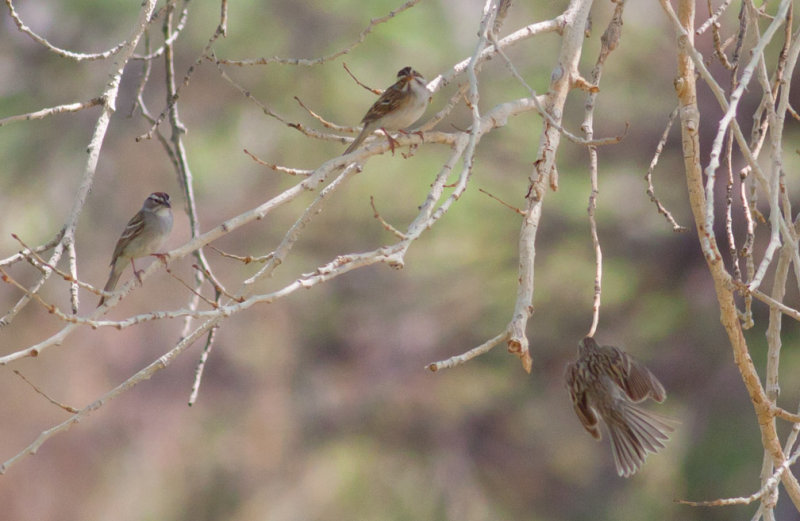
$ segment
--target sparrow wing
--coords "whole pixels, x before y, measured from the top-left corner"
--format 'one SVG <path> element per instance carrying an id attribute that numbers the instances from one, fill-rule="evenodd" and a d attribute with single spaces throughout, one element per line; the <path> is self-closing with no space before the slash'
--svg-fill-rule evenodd
<path id="1" fill-rule="evenodd" d="M 651 397 L 659 403 L 664 401 L 666 394 L 662 385 L 655 376 L 645 366 L 617 347 L 611 346 L 603 346 L 598 349 L 604 357 L 608 357 L 610 363 L 605 365 L 608 369 L 607 374 L 619 388 L 623 390 L 630 400 L 634 402 L 639 402 Z"/>
<path id="2" fill-rule="evenodd" d="M 369 123 L 377 120 L 385 116 L 386 114 L 394 111 L 410 101 L 410 96 L 407 95 L 407 83 L 413 79 L 409 76 L 401 78 L 395 83 L 384 91 L 376 102 L 372 106 L 362 120 L 362 122 L 365 126 Z"/>
<path id="3" fill-rule="evenodd" d="M 117 259 L 124 254 L 124 251 L 127 245 L 131 242 L 132 238 L 138 236 L 141 232 L 145 224 L 143 212 L 140 210 L 127 224 L 115 247 L 110 265 L 114 265 Z"/>
<path id="4" fill-rule="evenodd" d="M 577 362 L 568 365 L 565 372 L 565 379 L 573 404 L 574 410 L 584 428 L 596 439 L 600 440 L 602 436 L 598 426 L 598 417 L 593 407 L 589 403 L 583 381 L 580 375 L 581 370 Z"/>

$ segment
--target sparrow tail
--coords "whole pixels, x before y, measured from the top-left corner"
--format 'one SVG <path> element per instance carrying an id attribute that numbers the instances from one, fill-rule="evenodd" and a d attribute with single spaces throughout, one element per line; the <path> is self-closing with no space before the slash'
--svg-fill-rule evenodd
<path id="1" fill-rule="evenodd" d="M 367 137 L 366 126 L 365 126 L 360 133 L 348 147 L 345 151 L 344 155 L 348 154 L 356 149 L 364 140 Z"/>
<path id="2" fill-rule="evenodd" d="M 109 292 L 113 291 L 122 273 L 123 269 L 117 269 L 117 262 L 112 267 L 108 280 L 103 289 L 105 292 Z M 106 298 L 102 296 L 99 302 L 98 307 L 102 306 Z M 124 269 L 124 263 L 123 266 Z"/>
<path id="3" fill-rule="evenodd" d="M 664 442 L 670 437 L 667 433 L 674 430 L 673 421 L 667 418 L 650 412 L 628 401 L 623 401 L 621 405 L 620 416 L 606 421 L 609 431 L 613 456 L 618 474 L 625 477 L 631 476 L 642 466 L 648 453 L 656 453 L 664 447 Z"/>

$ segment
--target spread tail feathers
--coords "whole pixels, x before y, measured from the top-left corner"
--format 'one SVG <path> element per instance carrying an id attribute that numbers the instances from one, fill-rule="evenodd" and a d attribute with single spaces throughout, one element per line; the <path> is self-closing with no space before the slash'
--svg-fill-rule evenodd
<path id="1" fill-rule="evenodd" d="M 617 471 L 620 476 L 628 477 L 632 475 L 642 466 L 648 453 L 656 453 L 664 447 L 664 443 L 669 437 L 667 433 L 674 429 L 672 420 L 650 412 L 632 403 L 626 401 L 621 404 L 621 417 L 614 421 L 607 422 L 613 455 Z"/>

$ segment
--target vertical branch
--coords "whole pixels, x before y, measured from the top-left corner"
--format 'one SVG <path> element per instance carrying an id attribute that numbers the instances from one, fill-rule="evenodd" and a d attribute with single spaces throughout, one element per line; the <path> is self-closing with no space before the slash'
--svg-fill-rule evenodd
<path id="1" fill-rule="evenodd" d="M 167 41 L 164 48 L 166 81 L 166 94 L 169 120 L 172 129 L 170 140 L 172 151 L 175 157 L 179 183 L 184 192 L 186 209 L 190 222 L 191 236 L 195 239 L 199 234 L 199 230 L 192 175 L 182 138 L 187 129 L 180 120 L 175 80 L 175 74 L 173 42 Z M 170 36 L 175 4 L 168 4 L 163 26 L 163 31 L 166 39 Z M 202 274 L 198 275 L 202 279 Z"/>
<path id="2" fill-rule="evenodd" d="M 227 36 L 227 14 L 228 0 L 221 0 L 220 11 L 220 22 L 218 27 L 218 31 L 223 37 Z"/>
<path id="3" fill-rule="evenodd" d="M 172 24 L 174 13 L 174 4 L 169 4 L 163 25 L 163 32 L 165 40 L 164 51 L 166 76 L 168 114 L 171 128 L 171 155 L 178 172 L 179 182 L 184 192 L 186 213 L 189 217 L 191 236 L 194 240 L 200 233 L 200 227 L 194 190 L 193 177 L 182 138 L 187 129 L 180 119 L 178 107 L 178 96 L 175 78 L 174 53 L 173 41 L 168 38 L 172 31 Z M 195 291 L 189 304 L 189 309 L 196 310 L 201 302 L 199 292 L 204 280 L 204 273 L 211 273 L 210 267 L 205 257 L 203 248 L 199 248 L 192 253 L 201 269 L 194 269 L 194 279 Z M 200 383 L 207 359 L 213 346 L 216 328 L 208 329 L 206 343 L 199 363 L 189 402 L 190 407 L 197 398 Z M 223 0 L 221 10 L 221 21 L 212 40 L 226 31 L 227 3 Z M 187 314 L 181 336 L 185 338 L 190 332 L 193 320 L 191 316 Z M 219 290 L 215 290 L 215 299 L 218 304 L 221 297 Z"/>
<path id="4" fill-rule="evenodd" d="M 595 262 L 596 266 L 592 312 L 592 322 L 587 336 L 594 336 L 599 324 L 599 313 L 601 304 L 603 267 L 602 258 L 602 251 L 599 239 L 595 214 L 597 205 L 597 197 L 599 193 L 597 147 L 589 144 L 589 170 L 591 186 L 591 192 L 587 210 L 589 218 L 592 241 L 595 254 Z M 590 81 L 593 86 L 598 86 L 603 73 L 603 66 L 610 53 L 618 46 L 621 35 L 622 21 L 622 14 L 624 7 L 624 0 L 618 0 L 611 20 L 601 39 L 601 49 L 595 66 L 592 71 Z M 593 121 L 594 111 L 598 90 L 594 89 L 588 93 L 585 105 L 585 117 L 581 128 L 590 142 L 594 138 L 593 127 Z"/>
<path id="5" fill-rule="evenodd" d="M 70 283 L 70 294 L 71 310 L 74 315 L 78 313 L 79 307 L 79 290 L 77 270 L 77 255 L 75 249 L 74 242 L 70 241 L 67 245 L 67 256 L 69 263 L 69 272 L 73 280 Z"/>
<path id="6" fill-rule="evenodd" d="M 733 227 L 733 220 L 734 192 L 735 184 L 733 168 L 733 133 L 728 133 L 725 149 L 725 160 L 727 175 L 726 197 L 725 228 L 734 281 L 742 282 L 742 274 Z M 744 310 L 741 314 L 741 319 L 744 329 L 748 329 L 754 326 L 752 315 L 752 296 L 748 294 L 744 298 Z M 740 178 L 740 185 L 744 186 L 744 179 Z M 744 201 L 745 212 L 749 212 Z"/>
<path id="7" fill-rule="evenodd" d="M 733 198 L 734 182 L 732 153 L 733 145 L 733 134 L 728 132 L 725 147 L 725 160 L 727 175 L 725 214 L 725 228 L 728 245 L 728 251 L 731 258 L 731 266 L 733 270 L 733 276 L 736 281 L 742 281 L 733 227 L 733 213 L 732 213 L 734 197 Z"/>
<path id="8" fill-rule="evenodd" d="M 203 348 L 200 359 L 196 367 L 194 382 L 192 386 L 188 403 L 190 407 L 194 405 L 197 399 L 206 363 L 214 344 L 215 333 L 219 329 L 215 327 L 209 330 L 206 336 L 206 342 Z M 186 321 L 186 324 L 190 324 L 190 321 Z"/>
<path id="9" fill-rule="evenodd" d="M 718 252 L 713 229 L 707 228 L 708 219 L 706 201 L 704 195 L 700 153 L 699 134 L 700 114 L 697 102 L 695 67 L 689 50 L 694 40 L 695 1 L 691 0 L 679 0 L 677 16 L 681 26 L 678 38 L 686 38 L 690 46 L 680 45 L 678 53 L 678 77 L 675 83 L 680 109 L 683 155 L 690 202 L 699 240 L 704 244 L 704 252 Z M 721 314 L 720 320 L 728 336 L 733 352 L 735 362 L 739 370 L 756 413 L 764 447 L 771 456 L 775 465 L 782 465 L 786 459 L 776 433 L 774 418 L 770 412 L 771 403 L 763 389 L 749 353 L 740 324 L 730 283 L 731 279 L 719 257 L 706 255 L 706 262 L 713 279 Z M 800 509 L 800 486 L 792 473 L 788 471 L 781 476 L 785 488 L 796 508 Z M 663 9 L 670 17 L 675 15 L 669 0 L 660 0 Z M 730 124 L 730 120 L 723 119 L 719 131 Z"/>
<path id="10" fill-rule="evenodd" d="M 687 228 L 678 224 L 672 215 L 657 198 L 652 179 L 652 175 L 662 153 L 669 136 L 670 131 L 674 122 L 678 115 L 679 108 L 677 107 L 670 113 L 667 124 L 657 145 L 656 149 L 645 176 L 645 180 L 647 183 L 647 188 L 646 192 L 650 199 L 656 206 L 658 213 L 662 214 L 665 218 L 672 226 L 674 232 L 685 232 Z"/>
<path id="11" fill-rule="evenodd" d="M 555 158 L 561 136 L 558 129 L 545 119 L 534 168 L 529 177 L 529 189 L 526 199 L 525 213 L 521 227 L 518 245 L 519 255 L 517 296 L 513 316 L 508 326 L 509 338 L 507 342 L 509 351 L 520 357 L 526 370 L 530 371 L 532 360 L 529 353 L 529 344 L 526 333 L 527 322 L 533 312 L 535 241 L 541 216 L 543 200 L 548 184 L 555 190 L 557 186 Z M 557 125 L 561 124 L 565 101 L 574 81 L 579 77 L 578 64 L 581 54 L 585 27 L 592 4 L 592 0 L 572 0 L 564 16 L 561 47 L 557 63 L 551 74 L 551 84 L 542 104 L 546 112 Z"/>
<path id="12" fill-rule="evenodd" d="M 599 315 L 601 303 L 603 263 L 602 251 L 599 239 L 595 214 L 597 203 L 597 195 L 599 194 L 597 164 L 597 154 L 596 147 L 590 145 L 589 149 L 590 157 L 590 170 L 591 192 L 587 210 L 589 218 L 592 242 L 595 253 L 595 269 L 594 292 L 592 310 L 592 322 L 587 336 L 594 336 L 599 324 Z M 586 133 L 587 139 L 592 139 L 592 131 Z"/>
<path id="13" fill-rule="evenodd" d="M 782 345 L 781 336 L 781 325 L 783 313 L 775 307 L 770 307 L 769 314 L 769 322 L 766 334 L 768 348 L 766 372 L 766 395 L 772 403 L 776 403 L 780 393 L 779 376 L 780 353 Z M 787 279 L 792 256 L 791 244 L 784 244 L 781 249 L 775 271 L 771 297 L 778 302 L 783 302 L 785 296 Z M 772 458 L 769 452 L 765 449 L 762 465 L 761 478 L 763 486 L 772 475 L 774 467 Z M 765 512 L 771 512 L 777 502 L 777 488 L 769 494 L 765 494 L 762 498 L 762 506 Z"/>

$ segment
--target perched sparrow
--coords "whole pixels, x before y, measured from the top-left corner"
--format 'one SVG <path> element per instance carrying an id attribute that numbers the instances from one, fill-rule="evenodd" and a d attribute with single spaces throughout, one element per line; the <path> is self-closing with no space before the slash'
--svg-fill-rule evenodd
<path id="1" fill-rule="evenodd" d="M 128 223 L 115 247 L 110 264 L 112 268 L 107 282 L 104 288 L 105 292 L 113 291 L 129 260 L 131 264 L 135 275 L 140 280 L 140 276 L 135 267 L 134 259 L 153 254 L 159 249 L 170 233 L 173 222 L 169 195 L 163 192 L 156 192 L 150 194 L 139 211 Z M 101 297 L 98 307 L 104 303 L 105 297 Z"/>
<path id="2" fill-rule="evenodd" d="M 408 66 L 400 70 L 397 74 L 397 82 L 385 90 L 376 102 L 371 107 L 362 120 L 363 128 L 359 134 L 346 150 L 345 154 L 352 152 L 362 143 L 364 139 L 377 129 L 382 129 L 389 140 L 390 146 L 393 154 L 396 141 L 388 134 L 387 130 L 403 130 L 414 123 L 423 115 L 431 98 L 431 94 L 422 75 Z"/>
<path id="3" fill-rule="evenodd" d="M 656 453 L 664 447 L 663 442 L 669 438 L 667 432 L 673 431 L 672 422 L 668 419 L 645 410 L 637 405 L 649 397 L 660 403 L 666 399 L 665 390 L 656 377 L 643 365 L 618 348 L 611 346 L 598 346 L 593 337 L 586 337 L 578 345 L 578 360 L 568 365 L 565 374 L 566 384 L 570 393 L 575 412 L 586 430 L 597 440 L 601 439 L 597 416 L 603 420 L 610 435 L 612 452 L 618 475 L 628 477 L 635 473 L 643 464 L 648 452 Z"/>

